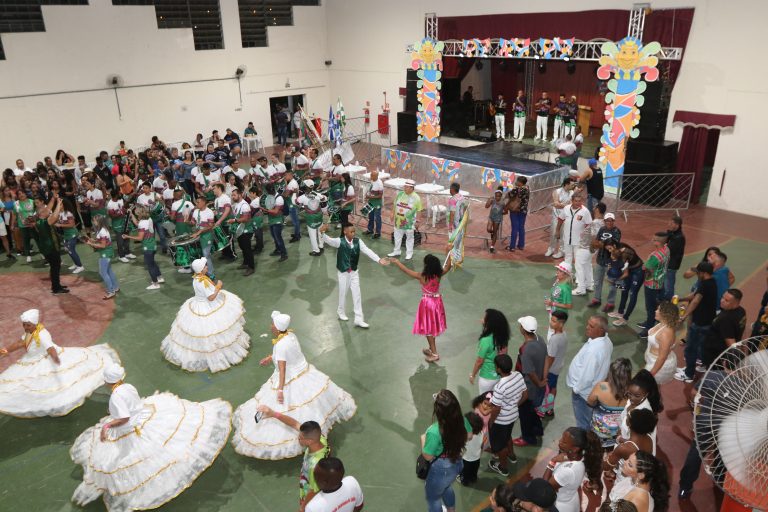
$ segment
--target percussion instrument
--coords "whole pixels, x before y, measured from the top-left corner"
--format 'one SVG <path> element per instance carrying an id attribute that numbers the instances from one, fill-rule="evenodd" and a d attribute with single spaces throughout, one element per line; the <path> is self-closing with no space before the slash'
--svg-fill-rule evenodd
<path id="1" fill-rule="evenodd" d="M 212 231 L 213 236 L 212 245 L 212 249 L 214 252 L 218 252 L 222 250 L 231 244 L 231 238 L 225 232 L 221 226 L 215 226 Z"/>
<path id="2" fill-rule="evenodd" d="M 202 256 L 202 251 L 199 240 L 193 233 L 189 233 L 172 237 L 168 243 L 169 252 L 173 261 L 175 266 L 182 267 L 189 267 L 194 260 Z"/>
<path id="3" fill-rule="evenodd" d="M 368 202 L 361 208 L 360 212 L 360 216 L 369 217 L 367 216 L 377 208 L 369 202 Z"/>

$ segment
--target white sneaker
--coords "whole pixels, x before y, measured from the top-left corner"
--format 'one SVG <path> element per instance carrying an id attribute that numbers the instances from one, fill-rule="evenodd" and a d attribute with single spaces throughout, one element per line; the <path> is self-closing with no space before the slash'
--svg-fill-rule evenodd
<path id="1" fill-rule="evenodd" d="M 708 368 L 702 365 L 696 365 L 695 370 L 699 373 L 706 373 L 707 369 Z"/>
<path id="2" fill-rule="evenodd" d="M 130 260 L 126 257 L 120 257 L 119 260 L 120 261 L 124 263 L 130 263 Z"/>
<path id="3" fill-rule="evenodd" d="M 615 319 L 621 318 L 624 316 L 620 313 L 616 311 L 613 312 L 609 312 L 607 316 L 611 318 L 617 318 Z"/>
<path id="4" fill-rule="evenodd" d="M 31 256 L 27 256 L 26 258 L 26 262 L 31 264 L 32 260 Z"/>
<path id="5" fill-rule="evenodd" d="M 554 251 L 552 248 L 548 248 L 546 252 L 544 254 L 545 257 L 551 257 Z"/>
<path id="6" fill-rule="evenodd" d="M 399 257 L 401 254 L 401 252 L 399 251 L 393 251 L 386 256 L 391 257 Z"/>
<path id="7" fill-rule="evenodd" d="M 165 281 L 163 277 L 161 275 L 159 278 L 158 276 L 157 283 L 165 283 Z"/>
<path id="8" fill-rule="evenodd" d="M 180 273 L 187 274 L 192 273 L 192 269 L 190 268 L 179 268 L 178 271 Z"/>
<path id="9" fill-rule="evenodd" d="M 577 296 L 584 296 L 586 295 L 586 291 L 585 291 L 576 290 L 572 292 L 572 295 Z"/>
<path id="10" fill-rule="evenodd" d="M 348 321 L 349 319 L 345 314 L 341 313 L 337 313 L 338 317 L 338 319 L 344 321 Z"/>
<path id="11" fill-rule="evenodd" d="M 132 260 L 137 258 L 136 257 L 134 254 L 133 254 L 128 254 L 126 257 Z"/>
<path id="12" fill-rule="evenodd" d="M 558 251 L 552 255 L 552 258 L 557 259 L 562 258 L 564 257 L 564 253 L 562 251 Z"/>
<path id="13" fill-rule="evenodd" d="M 76 269 L 77 267 L 78 269 L 77 265 L 74 265 L 74 264 L 68 267 L 69 268 L 67 269 L 71 271 Z"/>
<path id="14" fill-rule="evenodd" d="M 627 321 L 623 319 L 623 317 L 622 317 L 620 318 L 619 318 L 613 322 L 612 321 L 612 325 L 618 327 L 623 326 L 627 324 Z"/>
<path id="15" fill-rule="evenodd" d="M 406 261 L 408 261 L 412 260 L 413 256 L 413 254 L 409 254 L 411 255 L 406 255 Z"/>
<path id="16" fill-rule="evenodd" d="M 369 324 L 363 321 L 359 321 L 354 323 L 355 326 L 366 329 L 369 328 Z"/>
<path id="17" fill-rule="evenodd" d="M 77 274 L 85 270 L 83 266 L 79 266 L 81 267 L 76 267 L 72 272 L 73 274 Z"/>
<path id="18" fill-rule="evenodd" d="M 153 283 L 146 287 L 147 290 L 154 290 L 159 289 L 161 288 L 159 284 L 157 283 Z"/>

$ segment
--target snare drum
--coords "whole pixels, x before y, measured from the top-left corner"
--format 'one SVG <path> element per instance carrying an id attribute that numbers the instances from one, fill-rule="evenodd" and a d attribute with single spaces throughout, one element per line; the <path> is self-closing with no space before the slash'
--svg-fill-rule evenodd
<path id="1" fill-rule="evenodd" d="M 360 213 L 361 216 L 368 217 L 370 213 L 374 211 L 377 207 L 368 202 L 361 208 Z"/>
<path id="2" fill-rule="evenodd" d="M 212 241 L 212 250 L 215 252 L 221 251 L 226 247 L 230 245 L 230 236 L 223 230 L 221 226 L 216 226 L 212 231 L 213 236 Z"/>
<path id="3" fill-rule="evenodd" d="M 194 234 L 190 233 L 176 236 L 169 240 L 168 244 L 170 254 L 175 266 L 182 267 L 189 267 L 194 260 L 202 256 L 202 251 L 199 240 Z"/>

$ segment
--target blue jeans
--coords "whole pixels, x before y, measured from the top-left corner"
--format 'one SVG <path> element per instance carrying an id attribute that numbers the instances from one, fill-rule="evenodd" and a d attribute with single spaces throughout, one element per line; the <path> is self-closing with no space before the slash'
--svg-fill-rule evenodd
<path id="1" fill-rule="evenodd" d="M 163 252 L 167 252 L 167 237 L 165 229 L 162 223 L 158 223 L 153 220 L 153 224 L 154 230 L 157 234 L 159 238 L 160 247 Z"/>
<path id="2" fill-rule="evenodd" d="M 99 273 L 104 282 L 107 293 L 114 293 L 119 287 L 119 282 L 111 266 L 111 259 L 107 257 L 99 257 Z"/>
<path id="3" fill-rule="evenodd" d="M 287 144 L 288 129 L 288 125 L 282 124 L 281 123 L 278 127 L 278 144 L 283 145 Z"/>
<path id="4" fill-rule="evenodd" d="M 588 194 L 587 197 L 587 208 L 591 214 L 593 212 L 594 208 L 601 200 L 596 198 L 590 194 Z"/>
<path id="5" fill-rule="evenodd" d="M 593 408 L 589 405 L 585 399 L 576 393 L 572 392 L 572 405 L 576 422 L 576 426 L 590 432 L 593 410 Z"/>
<path id="6" fill-rule="evenodd" d="M 281 255 L 287 255 L 287 253 L 284 242 L 282 236 L 283 224 L 271 224 L 269 227 L 271 235 L 275 244 L 275 251 Z"/>
<path id="7" fill-rule="evenodd" d="M 454 462 L 447 458 L 436 458 L 431 466 L 425 484 L 425 492 L 428 508 L 428 512 L 442 512 L 442 505 L 444 504 L 446 508 L 455 508 L 455 495 L 452 485 L 463 466 L 463 461 L 461 458 Z"/>
<path id="8" fill-rule="evenodd" d="M 527 213 L 523 212 L 510 212 L 511 234 L 509 247 L 512 249 L 516 248 L 519 249 L 524 249 L 525 243 L 525 224 Z"/>
<path id="9" fill-rule="evenodd" d="M 641 266 L 629 272 L 629 276 L 624 281 L 624 288 L 622 291 L 619 308 L 619 313 L 622 313 L 624 320 L 628 320 L 635 307 L 637 300 L 637 296 L 640 288 L 643 284 L 643 271 Z M 629 297 L 629 302 L 627 305 L 627 300 Z"/>
<path id="10" fill-rule="evenodd" d="M 214 265 L 212 255 L 212 244 L 202 247 L 202 251 L 203 257 L 205 257 L 207 261 L 208 275 L 215 276 L 214 269 Z"/>
<path id="11" fill-rule="evenodd" d="M 301 237 L 300 228 L 300 223 L 299 219 L 298 208 L 294 206 L 289 208 L 289 214 L 293 227 L 293 238 L 298 239 Z"/>
<path id="12" fill-rule="evenodd" d="M 72 238 L 64 241 L 64 245 L 67 252 L 71 258 L 74 264 L 79 267 L 82 267 L 82 263 L 80 258 L 76 250 L 77 236 Z"/>
<path id="13" fill-rule="evenodd" d="M 693 378 L 695 375 L 696 360 L 701 357 L 701 353 L 703 342 L 709 331 L 711 326 L 698 326 L 691 321 L 686 336 L 686 344 L 684 348 L 685 368 L 685 373 L 688 378 Z"/>
<path id="14" fill-rule="evenodd" d="M 144 251 L 143 256 L 144 262 L 150 276 L 152 283 L 156 283 L 161 274 L 160 270 L 155 260 L 155 251 Z"/>
<path id="15" fill-rule="evenodd" d="M 368 214 L 368 220 L 367 231 L 380 235 L 381 233 L 382 225 L 381 208 L 375 208 Z"/>
<path id="16" fill-rule="evenodd" d="M 655 312 L 661 299 L 663 293 L 663 289 L 653 289 L 646 286 L 644 288 L 644 293 L 646 313 L 646 319 L 644 322 L 645 329 L 646 331 L 655 325 L 656 322 L 655 317 Z"/>
<path id="17" fill-rule="evenodd" d="M 660 300 L 670 301 L 675 293 L 676 276 L 677 270 L 667 269 L 663 288 L 663 293 L 660 297 Z"/>

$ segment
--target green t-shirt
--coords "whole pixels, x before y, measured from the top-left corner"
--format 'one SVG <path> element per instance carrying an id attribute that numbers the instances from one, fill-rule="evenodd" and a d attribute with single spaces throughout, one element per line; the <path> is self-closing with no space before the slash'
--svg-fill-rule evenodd
<path id="1" fill-rule="evenodd" d="M 649 256 L 644 265 L 645 271 L 644 282 L 644 286 L 653 289 L 659 289 L 663 288 L 668 260 L 669 253 L 667 248 L 665 247 L 655 251 Z"/>
<path id="2" fill-rule="evenodd" d="M 555 282 L 551 289 L 551 301 L 556 303 L 569 305 L 572 304 L 572 288 L 570 283 L 566 281 L 567 282 Z M 566 308 L 552 306 L 551 310 L 552 312 L 557 311 L 562 311 L 567 312 Z"/>
<path id="3" fill-rule="evenodd" d="M 319 487 L 315 481 L 314 472 L 314 468 L 318 462 L 329 454 L 328 442 L 326 436 L 321 436 L 320 441 L 323 446 L 323 448 L 315 452 L 309 452 L 309 448 L 305 449 L 300 476 L 300 499 L 304 499 L 310 491 L 319 492 Z"/>
<path id="4" fill-rule="evenodd" d="M 425 442 L 422 452 L 435 457 L 442 455 L 444 449 L 442 439 L 437 421 L 426 430 Z M 466 418 L 463 418 L 465 428 L 468 434 L 472 432 L 472 427 Z"/>
<path id="5" fill-rule="evenodd" d="M 26 227 L 23 221 L 35 213 L 35 208 L 33 199 L 28 199 L 24 201 L 16 201 L 14 208 L 16 212 L 17 216 L 17 225 L 21 228 Z"/>
<path id="6" fill-rule="evenodd" d="M 493 335 L 491 334 L 481 338 L 478 343 L 477 357 L 484 359 L 482 365 L 478 373 L 479 377 L 492 380 L 500 378 L 496 372 L 494 360 L 497 354 L 497 352 L 493 342 Z"/>
<path id="7" fill-rule="evenodd" d="M 47 219 L 39 219 L 36 221 L 37 233 L 37 242 L 40 252 L 46 256 L 59 251 L 59 243 L 56 231 L 52 229 Z"/>

